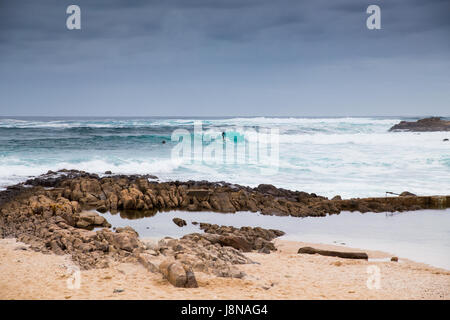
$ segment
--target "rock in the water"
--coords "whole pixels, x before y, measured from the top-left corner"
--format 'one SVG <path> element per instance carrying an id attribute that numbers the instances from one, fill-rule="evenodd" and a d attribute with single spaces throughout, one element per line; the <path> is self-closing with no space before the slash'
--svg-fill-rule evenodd
<path id="1" fill-rule="evenodd" d="M 350 259 L 363 259 L 367 260 L 369 258 L 368 257 L 367 253 L 359 252 L 347 252 L 333 251 L 316 249 L 311 247 L 303 247 L 298 250 L 299 255 L 300 254 L 317 254 L 325 256 L 331 256 Z"/>
<path id="2" fill-rule="evenodd" d="M 415 122 L 402 121 L 392 127 L 391 127 L 389 131 L 408 131 L 419 132 L 442 131 L 450 131 L 450 121 L 443 120 L 439 117 L 431 117 L 429 118 L 421 119 Z"/>
<path id="3" fill-rule="evenodd" d="M 187 225 L 186 221 L 180 218 L 173 218 L 173 220 L 172 220 L 177 226 L 182 227 Z"/>
<path id="4" fill-rule="evenodd" d="M 416 195 L 410 192 L 406 191 L 403 192 L 399 195 L 402 196 L 414 196 L 415 198 Z"/>

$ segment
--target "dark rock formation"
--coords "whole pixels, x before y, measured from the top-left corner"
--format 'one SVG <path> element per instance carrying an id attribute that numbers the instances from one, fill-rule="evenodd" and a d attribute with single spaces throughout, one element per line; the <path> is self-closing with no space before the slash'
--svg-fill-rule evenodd
<path id="1" fill-rule="evenodd" d="M 422 119 L 414 122 L 403 121 L 391 127 L 389 131 L 411 131 L 418 132 L 441 131 L 450 131 L 450 121 L 443 120 L 439 117 L 432 117 L 428 118 Z"/>
<path id="2" fill-rule="evenodd" d="M 177 226 L 182 227 L 187 225 L 186 221 L 180 218 L 173 218 L 173 220 L 172 220 Z"/>
<path id="3" fill-rule="evenodd" d="M 299 255 L 300 254 L 317 254 L 325 256 L 330 256 L 343 258 L 352 259 L 363 259 L 367 260 L 369 256 L 365 253 L 359 252 L 347 252 L 333 251 L 316 249 L 311 247 L 303 247 L 298 250 Z"/>
<path id="4" fill-rule="evenodd" d="M 272 242 L 272 240 L 285 234 L 283 231 L 271 229 L 265 229 L 258 227 L 253 228 L 251 227 L 245 227 L 237 228 L 230 226 L 219 226 L 215 224 L 200 223 L 200 229 L 204 230 L 206 233 L 219 235 L 213 240 L 223 246 L 230 246 L 241 251 L 246 252 L 254 250 L 260 250 L 266 252 L 275 251 L 276 249 Z"/>
<path id="5" fill-rule="evenodd" d="M 416 195 L 408 191 L 405 191 L 401 193 L 400 196 L 414 196 L 415 198 Z"/>

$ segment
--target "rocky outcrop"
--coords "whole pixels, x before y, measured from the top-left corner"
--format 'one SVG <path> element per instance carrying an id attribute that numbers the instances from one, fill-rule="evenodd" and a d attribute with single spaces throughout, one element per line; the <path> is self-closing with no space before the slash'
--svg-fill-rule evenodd
<path id="1" fill-rule="evenodd" d="M 230 246 L 241 251 L 246 252 L 256 250 L 260 252 L 269 253 L 276 250 L 272 240 L 285 234 L 283 231 L 271 229 L 266 229 L 258 227 L 253 228 L 251 227 L 245 227 L 237 228 L 230 226 L 219 226 L 215 224 L 200 223 L 200 229 L 204 230 L 206 233 L 218 235 L 214 241 L 223 246 Z"/>
<path id="2" fill-rule="evenodd" d="M 155 254 L 150 259 L 155 266 L 161 264 L 161 258 L 175 260 L 193 272 L 202 272 L 212 274 L 221 277 L 228 277 L 241 278 L 245 275 L 235 267 L 236 265 L 253 263 L 250 259 L 243 255 L 241 251 L 229 246 L 219 244 L 216 240 L 216 235 L 208 234 L 193 233 L 186 235 L 180 239 L 165 238 L 160 240 L 151 250 Z"/>
<path id="3" fill-rule="evenodd" d="M 187 287 L 185 280 L 184 274 L 179 267 L 176 268 L 178 276 L 170 277 L 169 268 L 167 263 L 163 265 L 163 261 L 174 261 L 180 263 L 184 268 L 187 279 L 190 274 L 189 272 L 203 272 L 212 274 L 222 277 L 228 277 L 241 278 L 246 275 L 235 266 L 242 264 L 254 263 L 242 253 L 255 250 L 266 253 L 276 250 L 271 240 L 284 234 L 284 232 L 277 230 L 247 227 L 237 228 L 229 226 L 221 226 L 204 223 L 200 223 L 200 227 L 206 233 L 194 233 L 183 236 L 181 239 L 173 239 L 168 237 L 160 240 L 157 244 L 146 243 L 147 252 L 151 252 L 140 255 L 139 260 L 147 269 L 153 272 L 158 269 L 173 285 Z"/>
<path id="4" fill-rule="evenodd" d="M 106 219 L 97 213 L 93 211 L 85 211 L 83 212 L 82 212 L 77 215 L 73 215 L 73 219 L 77 220 L 76 221 L 76 226 L 80 228 L 91 229 L 95 227 L 111 227 L 111 226 L 106 220 Z"/>
<path id="5" fill-rule="evenodd" d="M 141 261 L 143 253 L 152 259 L 156 257 L 172 258 L 193 271 L 202 271 L 225 277 L 243 277 L 242 273 L 234 266 L 251 262 L 242 252 L 256 251 L 269 253 L 275 249 L 272 240 L 284 233 L 280 231 L 246 227 L 238 228 L 208 224 L 199 224 L 204 233 L 189 234 L 180 239 L 164 239 L 155 248 L 149 248 L 139 240 L 138 234 L 131 228 L 118 228 L 114 232 L 109 229 L 109 224 L 102 215 L 91 210 L 133 212 L 137 217 L 151 215 L 158 211 L 177 210 L 231 212 L 242 211 L 260 211 L 263 215 L 320 216 L 338 213 L 343 210 L 366 212 L 386 212 L 435 208 L 444 208 L 450 206 L 450 196 L 423 197 L 405 193 L 398 197 L 354 199 L 327 198 L 299 191 L 291 191 L 264 184 L 253 188 L 220 182 L 214 183 L 205 181 L 169 182 L 154 182 L 152 176 L 124 176 L 120 175 L 101 177 L 81 171 L 65 170 L 56 173 L 51 172 L 22 184 L 9 187 L 0 193 L 0 237 L 15 237 L 28 244 L 34 250 L 59 254 L 69 254 L 83 269 L 107 266 L 111 260 L 124 261 Z"/>
<path id="6" fill-rule="evenodd" d="M 369 258 L 368 257 L 367 253 L 361 252 L 347 252 L 337 251 L 323 250 L 317 249 L 310 247 L 303 247 L 298 250 L 299 255 L 300 254 L 320 254 L 318 255 L 337 257 L 351 259 L 363 259 L 367 260 Z"/>
<path id="7" fill-rule="evenodd" d="M 149 180 L 149 176 L 121 176 L 123 175 L 101 177 L 81 171 L 67 170 L 63 172 L 51 173 L 26 181 L 24 184 L 39 187 L 53 188 L 52 192 L 71 201 L 77 201 L 83 209 L 95 209 L 100 212 L 123 210 L 155 211 L 168 210 L 207 211 L 213 211 L 233 213 L 237 211 L 259 211 L 266 214 L 304 216 L 309 215 L 324 215 L 330 211 L 335 213 L 339 212 L 338 208 L 328 205 L 323 206 L 321 201 L 328 199 L 303 192 L 286 190 L 269 185 L 261 185 L 256 188 L 247 187 L 221 182 L 214 183 L 205 181 L 169 182 L 160 183 Z"/>
<path id="8" fill-rule="evenodd" d="M 110 225 L 102 215 L 94 211 L 88 211 L 92 204 L 97 207 L 97 201 L 104 201 L 118 194 L 117 201 L 127 202 L 138 204 L 141 199 L 150 194 L 163 203 L 175 196 L 167 188 L 154 193 L 145 181 L 137 181 L 130 185 L 126 179 L 120 178 L 112 184 L 105 183 L 103 179 L 96 179 L 89 176 L 59 181 L 57 186 L 50 189 L 37 186 L 29 188 L 19 187 L 15 190 L 14 196 L 7 196 L 0 207 L 0 237 L 16 237 L 20 241 L 30 244 L 30 248 L 37 251 L 71 255 L 73 261 L 80 265 L 83 269 L 107 267 L 113 261 L 141 262 L 150 272 L 161 272 L 173 285 L 187 288 L 196 286 L 194 271 L 200 271 L 223 277 L 243 278 L 244 274 L 235 265 L 253 263 L 242 253 L 254 250 L 267 253 L 276 249 L 270 241 L 284 233 L 280 231 L 246 227 L 238 228 L 201 223 L 200 228 L 206 232 L 189 234 L 180 239 L 163 239 L 156 245 L 145 244 L 140 239 L 136 231 L 129 227 L 110 230 Z M 161 267 L 161 260 L 168 260 L 177 262 L 168 268 Z M 200 201 L 205 201 L 206 193 L 194 193 L 194 197 L 198 196 Z M 173 198 L 174 204 L 178 201 Z"/>
<path id="9" fill-rule="evenodd" d="M 391 127 L 389 131 L 407 131 L 419 132 L 442 131 L 450 131 L 450 121 L 443 120 L 439 117 L 429 117 L 431 118 L 426 118 L 413 122 L 403 121 Z"/>
<path id="10" fill-rule="evenodd" d="M 108 229 L 109 225 L 105 218 L 94 212 L 83 212 L 78 201 L 72 201 L 41 188 L 28 189 L 7 203 L 3 203 L 0 209 L 0 233 L 2 237 L 15 237 L 20 241 L 29 244 L 32 250 L 44 252 L 53 252 L 57 254 L 69 254 L 83 269 L 107 267 L 111 260 L 126 261 L 134 260 L 134 255 L 144 250 L 143 244 L 139 241 L 137 233 L 130 228 L 119 228 L 114 232 Z M 96 231 L 88 230 L 94 227 L 102 228 Z"/>
<path id="11" fill-rule="evenodd" d="M 159 182 L 149 181 L 149 176 L 114 176 L 100 177 L 83 172 L 78 175 L 72 171 L 63 178 L 59 172 L 57 177 L 45 175 L 25 182 L 38 188 L 42 186 L 51 187 L 48 191 L 52 199 L 62 198 L 79 203 L 80 207 L 85 210 L 95 209 L 100 212 L 109 211 L 114 212 L 118 211 L 141 212 L 149 215 L 158 211 L 178 210 L 197 211 L 211 211 L 231 213 L 238 211 L 250 211 L 268 215 L 295 216 L 301 217 L 310 216 L 324 216 L 328 214 L 337 214 L 344 210 L 366 212 L 387 212 L 423 209 L 430 208 L 437 202 L 446 206 L 450 206 L 450 201 L 441 199 L 437 200 L 433 197 L 418 197 L 414 200 L 409 197 L 389 198 L 343 199 L 337 196 L 330 200 L 312 193 L 297 191 L 292 191 L 265 184 L 253 188 L 222 182 L 193 181 L 181 182 Z M 18 195 L 24 187 L 19 185 L 6 191 L 4 195 L 0 192 L 0 206 L 3 197 L 7 202 Z"/>

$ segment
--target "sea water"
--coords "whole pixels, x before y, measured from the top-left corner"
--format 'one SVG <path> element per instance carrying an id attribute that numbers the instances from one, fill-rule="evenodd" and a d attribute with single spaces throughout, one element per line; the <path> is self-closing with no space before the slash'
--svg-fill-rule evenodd
<path id="1" fill-rule="evenodd" d="M 130 174 L 154 174 L 161 180 L 197 180 L 224 181 L 252 186 L 262 183 L 269 183 L 279 187 L 310 192 L 329 197 L 339 194 L 344 198 L 355 197 L 384 196 L 386 191 L 400 193 L 405 190 L 423 195 L 450 194 L 450 142 L 442 140 L 450 137 L 450 132 L 388 132 L 390 127 L 402 120 L 416 120 L 416 118 L 365 118 L 357 117 L 335 118 L 281 118 L 257 117 L 253 118 L 199 118 L 205 130 L 231 131 L 237 134 L 246 128 L 258 130 L 275 129 L 279 132 L 279 161 L 256 163 L 216 163 L 197 161 L 186 163 L 172 160 L 171 153 L 177 142 L 171 142 L 171 134 L 178 129 L 185 129 L 193 133 L 195 119 L 177 118 L 0 118 L 0 188 L 52 170 L 67 169 L 78 169 L 101 174 L 107 170 L 117 173 Z M 277 166 L 269 176 L 264 169 Z M 237 139 L 237 143 L 246 143 L 241 139 Z"/>

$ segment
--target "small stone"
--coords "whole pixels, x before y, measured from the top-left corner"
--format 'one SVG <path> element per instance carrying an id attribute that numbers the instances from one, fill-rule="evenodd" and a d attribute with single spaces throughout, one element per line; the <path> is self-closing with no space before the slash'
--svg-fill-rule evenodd
<path id="1" fill-rule="evenodd" d="M 124 292 L 124 289 L 120 288 L 115 288 L 117 289 L 114 289 L 113 293 L 119 293 Z"/>
<path id="2" fill-rule="evenodd" d="M 187 225 L 186 221 L 180 218 L 173 218 L 173 220 L 172 220 L 177 226 L 182 227 Z"/>
<path id="3" fill-rule="evenodd" d="M 398 262 L 399 258 L 398 260 L 398 257 L 393 257 L 392 256 L 391 261 L 396 262 Z"/>

